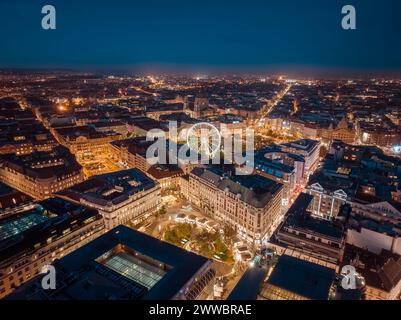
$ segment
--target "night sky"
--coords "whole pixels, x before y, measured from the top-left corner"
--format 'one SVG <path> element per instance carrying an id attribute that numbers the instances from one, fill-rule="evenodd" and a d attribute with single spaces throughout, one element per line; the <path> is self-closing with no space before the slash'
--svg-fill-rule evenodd
<path id="1" fill-rule="evenodd" d="M 130 0 L 0 0 L 0 67 L 9 68 L 103 68 L 129 70 L 141 67 L 204 70 L 210 69 L 303 71 L 310 70 L 335 70 L 339 72 L 370 72 L 399 73 L 401 69 L 401 0 L 246 0 L 240 1 L 230 0 L 148 0 L 144 1 Z M 357 12 L 357 31 L 344 31 L 341 27 L 341 7 L 347 4 L 355 5 Z M 41 7 L 47 4 L 55 5 L 57 12 L 57 31 L 46 31 L 41 28 Z"/>

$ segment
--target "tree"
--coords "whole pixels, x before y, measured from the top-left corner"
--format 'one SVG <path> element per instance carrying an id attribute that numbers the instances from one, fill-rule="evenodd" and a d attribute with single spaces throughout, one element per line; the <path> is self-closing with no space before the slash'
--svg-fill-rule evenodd
<path id="1" fill-rule="evenodd" d="M 188 224 L 180 224 L 173 227 L 168 227 L 164 235 L 164 240 L 165 240 L 178 246 L 182 246 L 182 240 L 185 239 L 190 240 L 192 236 L 192 226 Z"/>
<path id="2" fill-rule="evenodd" d="M 165 215 L 167 212 L 165 205 L 163 205 L 158 211 L 156 215 L 157 217 Z"/>

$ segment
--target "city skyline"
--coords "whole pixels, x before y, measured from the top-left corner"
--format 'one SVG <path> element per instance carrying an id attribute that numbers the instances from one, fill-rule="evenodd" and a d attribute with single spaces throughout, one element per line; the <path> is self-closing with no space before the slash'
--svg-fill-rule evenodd
<path id="1" fill-rule="evenodd" d="M 113 298 L 123 299 L 244 300 L 308 299 L 317 300 L 398 300 L 401 292 L 401 245 L 398 225 L 401 217 L 400 80 L 372 79 L 350 80 L 298 80 L 285 77 L 239 76 L 119 76 L 72 72 L 9 72 L 0 72 L 0 298 L 11 299 L 58 300 L 63 298 L 96 300 L 112 296 L 103 281 L 113 287 Z M 59 291 L 51 289 L 70 279 L 74 273 L 73 281 Z M 169 284 L 173 276 L 183 280 L 174 288 Z M 180 256 L 188 258 L 185 268 L 176 259 Z M 186 151 L 177 157 L 186 147 L 195 152 L 188 156 Z M 43 279 L 55 280 L 43 286 Z M 153 248 L 155 241 L 164 248 Z M 140 246 L 132 239 L 142 239 Z M 179 275 L 174 270 L 183 267 Z M 88 284 L 87 277 L 95 277 Z"/>
<path id="2" fill-rule="evenodd" d="M 0 213 L 0 303 L 12 301 L 77 301 L 134 300 L 140 303 L 128 307 L 144 318 L 236 315 L 254 317 L 260 305 L 269 307 L 274 300 L 313 300 L 317 301 L 360 300 L 401 300 L 401 41 L 400 0 L 302 1 L 297 0 L 201 1 L 81 1 L 3 0 L 0 5 Z M 182 301 L 200 301 L 184 306 Z"/>

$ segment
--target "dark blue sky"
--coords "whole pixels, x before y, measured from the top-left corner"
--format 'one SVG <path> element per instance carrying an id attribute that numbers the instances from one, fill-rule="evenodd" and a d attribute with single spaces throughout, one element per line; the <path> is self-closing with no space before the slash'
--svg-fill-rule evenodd
<path id="1" fill-rule="evenodd" d="M 161 66 L 180 69 L 186 67 L 198 70 L 218 68 L 222 69 L 277 70 L 337 70 L 383 72 L 401 72 L 401 0 L 253 0 L 148 0 L 144 1 L 130 0 L 0 0 L 0 67 L 14 67 L 39 68 L 43 67 L 133 69 L 139 66 Z M 54 4 L 57 10 L 57 31 L 45 31 L 41 29 L 41 7 L 46 4 Z M 341 7 L 352 3 L 357 9 L 357 31 L 344 31 L 341 27 Z"/>

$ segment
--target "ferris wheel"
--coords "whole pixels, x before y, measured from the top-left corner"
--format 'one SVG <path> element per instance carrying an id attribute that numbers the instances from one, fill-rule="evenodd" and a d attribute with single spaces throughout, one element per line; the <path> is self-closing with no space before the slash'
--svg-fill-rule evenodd
<path id="1" fill-rule="evenodd" d="M 205 122 L 196 124 L 189 129 L 187 133 L 187 144 L 191 150 L 195 151 L 199 154 L 212 158 L 216 153 L 220 151 L 221 143 L 221 135 L 218 129 L 214 125 Z"/>

